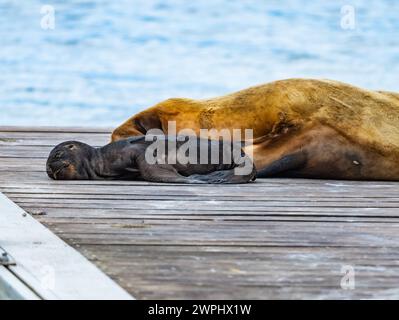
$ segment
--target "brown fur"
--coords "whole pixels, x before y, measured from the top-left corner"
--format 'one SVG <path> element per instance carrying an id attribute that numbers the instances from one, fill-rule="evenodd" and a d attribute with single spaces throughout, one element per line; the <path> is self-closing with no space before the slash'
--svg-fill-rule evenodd
<path id="1" fill-rule="evenodd" d="M 178 130 L 189 128 L 199 133 L 199 129 L 253 129 L 254 137 L 253 145 L 247 148 L 253 148 L 255 164 L 259 171 L 285 156 L 300 153 L 306 157 L 306 164 L 300 168 L 292 168 L 291 172 L 298 176 L 319 178 L 399 180 L 399 94 L 390 92 L 366 90 L 343 83 L 329 80 L 288 79 L 254 87 L 224 96 L 205 100 L 177 99 L 169 99 L 134 116 L 114 131 L 112 137 L 113 141 L 135 135 L 145 134 L 150 128 L 158 128 L 166 132 L 168 121 L 176 121 Z"/>

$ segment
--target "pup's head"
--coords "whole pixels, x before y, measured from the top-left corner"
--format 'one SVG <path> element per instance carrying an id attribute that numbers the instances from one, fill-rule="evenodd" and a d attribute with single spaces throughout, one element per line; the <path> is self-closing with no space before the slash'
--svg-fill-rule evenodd
<path id="1" fill-rule="evenodd" d="M 51 152 L 48 158 L 46 166 L 47 173 L 49 177 L 55 180 L 87 180 L 91 178 L 93 170 L 90 162 L 94 153 L 94 148 L 86 144 L 75 141 L 67 141 L 56 146 Z"/>

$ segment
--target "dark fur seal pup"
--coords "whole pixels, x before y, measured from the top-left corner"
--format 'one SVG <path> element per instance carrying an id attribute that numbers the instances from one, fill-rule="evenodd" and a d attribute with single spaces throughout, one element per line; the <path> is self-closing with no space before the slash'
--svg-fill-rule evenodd
<path id="1" fill-rule="evenodd" d="M 220 141 L 212 141 L 195 137 L 191 139 L 187 137 L 182 138 L 159 136 L 151 141 L 146 141 L 146 137 L 142 136 L 111 143 L 101 148 L 94 148 L 84 143 L 73 141 L 61 143 L 52 150 L 47 161 L 47 173 L 50 178 L 57 180 L 69 180 L 128 179 L 133 180 L 142 179 L 154 182 L 199 184 L 244 183 L 255 180 L 256 170 L 250 158 L 244 153 L 240 147 L 234 147 L 233 143 L 224 143 Z"/>
<path id="2" fill-rule="evenodd" d="M 112 141 L 145 134 L 148 130 L 156 128 L 168 135 L 168 123 L 175 120 L 177 132 L 187 128 L 194 130 L 198 136 L 201 129 L 231 130 L 236 129 L 253 129 L 253 139 L 251 144 L 244 147 L 244 151 L 249 155 L 253 154 L 253 160 L 258 172 L 258 177 L 280 176 L 314 178 L 367 180 L 399 180 L 399 93 L 368 90 L 336 81 L 305 79 L 288 79 L 257 86 L 216 98 L 200 100 L 176 98 L 166 100 L 133 116 L 113 132 Z"/>

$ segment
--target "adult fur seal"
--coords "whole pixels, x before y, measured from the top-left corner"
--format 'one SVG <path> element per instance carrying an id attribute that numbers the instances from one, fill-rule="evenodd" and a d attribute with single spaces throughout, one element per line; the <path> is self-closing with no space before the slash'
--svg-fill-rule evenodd
<path id="1" fill-rule="evenodd" d="M 246 183 L 255 179 L 256 171 L 251 159 L 239 148 L 236 153 L 233 144 L 220 141 L 210 141 L 196 138 L 192 139 L 182 139 L 167 137 L 159 143 L 164 143 L 165 148 L 153 148 L 155 141 L 146 141 L 145 137 L 141 136 L 111 143 L 101 148 L 94 148 L 86 144 L 75 141 L 64 142 L 54 148 L 51 152 L 47 161 L 47 173 L 50 178 L 57 180 L 83 180 L 114 179 L 142 179 L 155 182 L 176 183 L 191 183 L 195 184 L 206 183 L 212 184 L 223 183 Z M 186 156 L 187 151 L 192 151 L 194 159 Z M 207 150 L 205 160 L 200 158 L 203 151 Z M 178 153 L 184 147 L 182 155 Z"/>
<path id="2" fill-rule="evenodd" d="M 249 88 L 232 94 L 207 100 L 171 99 L 162 102 L 134 116 L 114 131 L 112 135 L 113 142 L 131 136 L 146 134 L 149 129 L 157 128 L 167 132 L 168 121 L 176 121 L 177 130 L 188 128 L 192 129 L 198 134 L 200 129 L 252 129 L 254 138 L 250 146 L 245 147 L 245 152 L 251 149 L 259 177 L 280 176 L 317 178 L 369 180 L 399 180 L 399 94 L 390 92 L 366 90 L 343 83 L 329 80 L 289 79 Z"/>

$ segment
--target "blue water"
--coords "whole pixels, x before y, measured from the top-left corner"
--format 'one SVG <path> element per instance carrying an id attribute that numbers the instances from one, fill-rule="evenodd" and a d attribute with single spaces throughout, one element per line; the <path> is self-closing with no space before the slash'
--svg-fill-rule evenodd
<path id="1" fill-rule="evenodd" d="M 370 1 L 242 0 L 198 0 L 194 1 L 172 0 L 122 0 L 18 1 L 0 0 L 0 125 L 90 125 L 115 126 L 134 113 L 169 97 L 205 98 L 228 93 L 248 86 L 283 78 L 298 77 L 330 78 L 352 83 L 363 87 L 399 91 L 399 1 L 379 0 Z M 45 30 L 40 27 L 41 14 L 40 9 L 43 4 L 52 4 L 55 9 L 55 30 Z M 347 4 L 354 5 L 356 21 L 354 30 L 341 29 L 341 7 Z"/>

